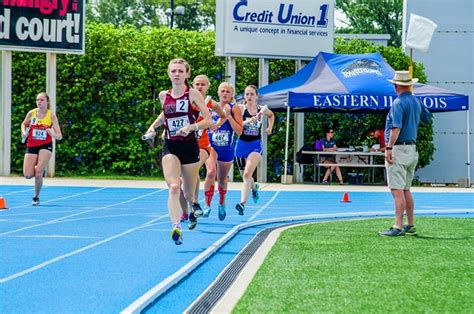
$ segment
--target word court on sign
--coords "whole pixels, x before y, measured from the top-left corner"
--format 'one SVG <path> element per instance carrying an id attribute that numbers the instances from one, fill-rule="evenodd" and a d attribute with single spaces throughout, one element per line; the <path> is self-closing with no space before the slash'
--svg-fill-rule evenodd
<path id="1" fill-rule="evenodd" d="M 83 52 L 84 22 L 84 0 L 0 0 L 1 5 L 0 10 L 0 46 L 19 48 L 22 50 L 34 50 L 33 47 L 51 51 L 56 49 L 61 50 L 78 51 Z"/>
<path id="2" fill-rule="evenodd" d="M 46 42 L 63 42 L 64 39 L 69 43 L 79 43 L 80 38 L 79 34 L 80 26 L 80 14 L 70 14 L 68 13 L 65 20 L 47 19 L 40 20 L 39 18 L 33 18 L 29 20 L 25 17 L 21 17 L 17 20 L 15 28 L 15 35 L 20 40 L 25 40 L 30 39 L 34 41 L 44 40 Z M 4 10 L 4 16 L 0 15 L 0 39 L 10 39 L 10 33 L 6 30 L 9 30 L 10 12 L 9 8 Z M 65 34 L 63 39 L 63 33 Z"/>

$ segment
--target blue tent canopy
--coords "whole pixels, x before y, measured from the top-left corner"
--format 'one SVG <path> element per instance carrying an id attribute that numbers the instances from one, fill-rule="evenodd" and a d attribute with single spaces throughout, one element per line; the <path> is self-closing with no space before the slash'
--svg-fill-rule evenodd
<path id="1" fill-rule="evenodd" d="M 265 86 L 259 89 L 259 102 L 266 105 L 274 111 L 281 111 L 286 110 L 285 102 L 293 111 L 316 111 L 320 110 L 341 111 L 388 111 L 397 96 L 389 79 L 393 79 L 394 71 L 379 53 L 361 54 L 337 54 L 320 52 L 313 60 L 293 75 Z M 433 112 L 468 110 L 468 96 L 452 92 L 441 88 L 418 83 L 413 86 L 413 92 L 421 101 L 426 108 Z"/>

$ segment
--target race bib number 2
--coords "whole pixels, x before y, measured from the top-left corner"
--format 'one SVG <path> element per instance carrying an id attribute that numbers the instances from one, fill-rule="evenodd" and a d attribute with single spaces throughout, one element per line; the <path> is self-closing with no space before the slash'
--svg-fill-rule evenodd
<path id="1" fill-rule="evenodd" d="M 185 112 L 187 113 L 189 109 L 189 101 L 186 99 L 180 99 L 176 101 L 176 112 Z"/>

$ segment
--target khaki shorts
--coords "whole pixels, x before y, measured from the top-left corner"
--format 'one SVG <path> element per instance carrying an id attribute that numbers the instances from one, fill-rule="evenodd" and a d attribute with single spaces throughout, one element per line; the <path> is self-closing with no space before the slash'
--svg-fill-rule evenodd
<path id="1" fill-rule="evenodd" d="M 387 172 L 387 176 L 388 186 L 390 189 L 409 190 L 412 184 L 416 166 L 417 165 L 419 156 L 416 150 L 416 145 L 394 145 L 392 152 L 392 158 L 394 163 L 390 164 L 385 160 L 385 167 Z"/>

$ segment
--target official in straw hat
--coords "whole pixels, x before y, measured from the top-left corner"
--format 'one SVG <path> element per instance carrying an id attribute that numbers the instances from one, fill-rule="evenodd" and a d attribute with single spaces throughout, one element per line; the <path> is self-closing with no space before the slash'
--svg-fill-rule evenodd
<path id="1" fill-rule="evenodd" d="M 414 224 L 414 201 L 410 190 L 416 166 L 418 162 L 418 153 L 416 147 L 417 132 L 420 120 L 425 123 L 429 122 L 431 116 L 429 112 L 411 92 L 410 86 L 418 82 L 418 78 L 411 78 L 408 71 L 396 71 L 393 79 L 388 81 L 393 83 L 398 97 L 394 102 L 386 118 L 385 135 L 386 146 L 385 155 L 385 165 L 387 173 L 388 188 L 390 188 L 395 204 L 395 223 L 390 229 L 379 232 L 379 235 L 384 236 L 416 235 L 416 230 Z M 406 212 L 407 223 L 403 225 L 403 217 Z"/>
<path id="2" fill-rule="evenodd" d="M 389 81 L 396 85 L 406 86 L 410 86 L 418 82 L 418 78 L 410 78 L 410 76 L 409 71 L 396 71 L 393 79 Z"/>

